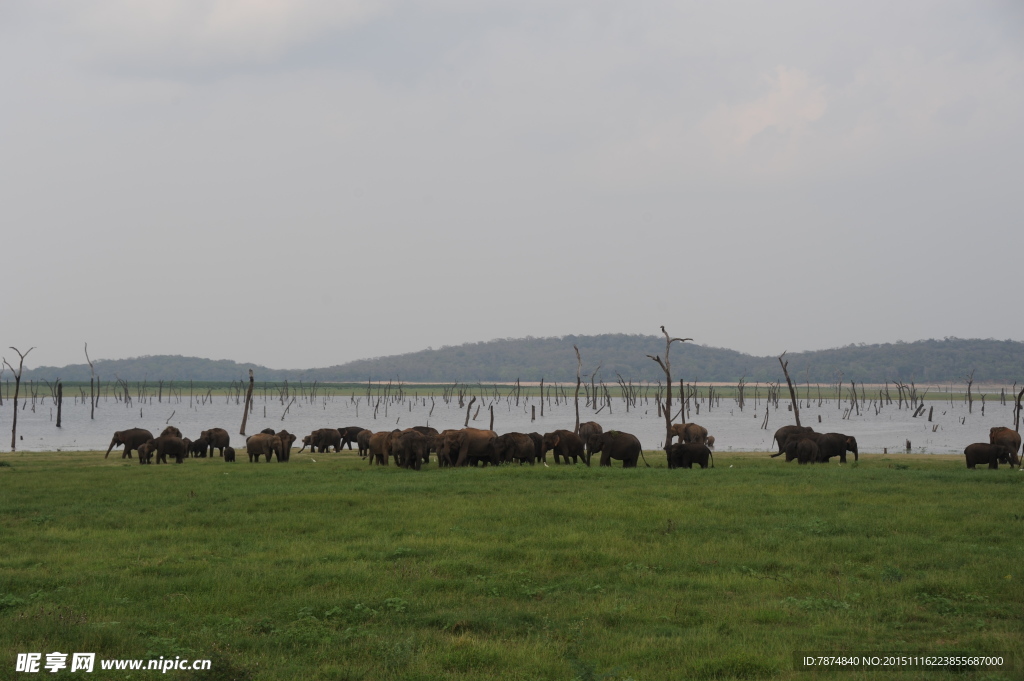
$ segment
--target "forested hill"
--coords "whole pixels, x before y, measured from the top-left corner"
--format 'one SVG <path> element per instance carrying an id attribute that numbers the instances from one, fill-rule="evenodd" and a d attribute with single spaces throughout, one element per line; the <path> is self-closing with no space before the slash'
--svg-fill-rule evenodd
<path id="1" fill-rule="evenodd" d="M 664 354 L 664 338 L 656 336 L 608 334 L 554 338 L 502 339 L 351 362 L 325 368 L 279 370 L 231 361 L 177 356 L 151 356 L 120 360 L 96 360 L 95 369 L 102 379 L 228 381 L 246 379 L 251 367 L 259 381 L 291 380 L 341 382 L 398 379 L 409 382 L 460 382 L 563 381 L 575 381 L 576 361 L 572 345 L 580 347 L 585 377 L 599 367 L 598 379 L 614 383 L 617 373 L 626 379 L 656 381 L 664 377 L 657 365 L 646 356 Z M 1024 343 L 1015 341 L 948 339 L 859 346 L 786 354 L 793 381 L 825 383 L 835 381 L 840 371 L 845 381 L 873 383 L 897 380 L 921 383 L 959 383 L 973 370 L 975 382 L 1024 382 Z M 726 349 L 675 343 L 671 355 L 673 378 L 689 381 L 735 381 L 744 376 L 750 382 L 782 381 L 782 373 L 776 357 L 757 357 Z M 89 381 L 89 366 L 82 364 L 58 368 L 44 367 L 24 371 L 24 380 Z"/>

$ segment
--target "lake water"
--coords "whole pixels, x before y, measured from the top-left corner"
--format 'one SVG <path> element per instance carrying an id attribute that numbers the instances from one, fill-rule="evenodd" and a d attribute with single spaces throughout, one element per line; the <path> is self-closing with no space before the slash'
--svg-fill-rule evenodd
<path id="1" fill-rule="evenodd" d="M 180 428 L 186 437 L 196 438 L 202 429 L 221 426 L 231 433 L 235 447 L 245 440 L 239 435 L 243 406 L 220 395 L 203 404 L 185 399 L 136 401 L 130 409 L 112 399 L 100 401 L 93 420 L 89 419 L 89 406 L 66 397 L 63 407 L 63 428 L 55 428 L 56 407 L 49 398 L 32 404 L 19 399 L 18 451 L 106 450 L 114 431 L 142 426 L 157 434 L 169 423 Z M 838 409 L 836 402 L 801 404 L 801 421 L 821 432 L 840 432 L 856 436 L 861 453 L 903 452 L 909 439 L 914 453 L 933 454 L 962 453 L 964 446 L 973 442 L 987 442 L 990 427 L 1013 425 L 1012 404 L 1000 405 L 997 399 L 988 399 L 983 414 L 978 400 L 970 414 L 964 402 L 927 400 L 926 405 L 934 409 L 932 423 L 927 422 L 927 411 L 915 419 L 910 408 L 887 405 L 878 414 L 869 406 L 844 419 L 848 403 Z M 410 399 L 398 404 L 380 405 L 375 419 L 364 392 L 362 396 L 337 395 L 292 403 L 288 408 L 277 399 L 256 394 L 247 427 L 248 435 L 265 428 L 284 429 L 302 436 L 317 428 L 359 425 L 375 431 L 429 424 L 439 430 L 463 427 L 467 412 L 454 400 L 447 404 L 439 397 Z M 766 407 L 765 400 L 749 401 L 742 412 L 734 399 L 721 398 L 720 405 L 709 410 L 706 403 L 690 413 L 690 420 L 705 426 L 716 439 L 716 451 L 770 451 L 775 429 L 795 422 L 786 400 L 768 408 L 768 430 L 762 429 Z M 485 401 L 478 413 L 479 398 L 472 408 L 476 416 L 469 425 L 487 429 L 489 421 L 488 404 L 494 404 L 495 431 L 547 432 L 574 428 L 574 404 L 545 402 L 543 418 L 540 414 L 540 397 L 529 398 Z M 596 416 L 592 408 L 584 408 L 581 395 L 580 421 L 597 420 L 603 427 L 637 434 L 645 449 L 661 448 L 665 428 L 653 400 L 627 412 L 623 400 L 613 398 L 609 415 L 607 406 Z M 0 411 L 0 446 L 8 452 L 13 402 L 6 399 Z M 531 423 L 531 408 L 536 405 L 537 419 Z"/>

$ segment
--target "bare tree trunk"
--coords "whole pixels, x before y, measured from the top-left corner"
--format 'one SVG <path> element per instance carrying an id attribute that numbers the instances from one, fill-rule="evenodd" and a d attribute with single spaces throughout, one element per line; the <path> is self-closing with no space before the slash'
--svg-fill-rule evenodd
<path id="1" fill-rule="evenodd" d="M 249 368 L 249 383 L 246 394 L 243 418 L 240 430 L 240 435 L 245 436 L 245 433 L 248 415 L 251 403 L 254 386 L 254 377 L 253 370 Z"/>
<path id="2" fill-rule="evenodd" d="M 13 402 L 13 416 L 12 429 L 11 452 L 16 451 L 16 442 L 17 438 L 16 433 L 18 410 L 17 406 L 20 389 L 20 383 L 23 367 L 24 358 L 34 349 L 34 346 L 23 354 L 16 348 L 10 345 L 10 349 L 14 350 L 20 356 L 19 367 L 16 371 L 11 364 L 3 357 L 3 363 L 11 370 L 14 375 L 16 384 Z"/>
<path id="3" fill-rule="evenodd" d="M 57 412 L 56 427 L 59 428 L 61 427 L 62 410 L 62 401 L 63 397 L 62 384 L 58 379 L 56 390 L 57 390 Z"/>
<path id="4" fill-rule="evenodd" d="M 788 372 L 788 360 L 784 362 L 783 359 L 785 352 L 778 357 L 786 378 L 791 398 L 796 424 L 799 428 L 801 426 L 798 401 Z"/>
<path id="5" fill-rule="evenodd" d="M 975 372 L 973 369 L 968 376 L 964 379 L 967 384 L 967 398 L 969 409 L 969 413 L 972 413 L 973 401 L 972 391 L 973 377 Z"/>
<path id="6" fill-rule="evenodd" d="M 489 430 L 494 431 L 494 409 L 493 404 L 489 405 L 490 417 Z"/>
<path id="7" fill-rule="evenodd" d="M 85 343 L 85 353 L 90 369 L 91 374 L 90 381 L 90 419 L 93 420 L 94 416 L 95 402 L 93 385 L 95 376 L 94 367 L 88 355 L 87 348 L 87 343 Z"/>
<path id="8" fill-rule="evenodd" d="M 1019 432 L 1020 421 L 1020 417 L 1022 406 L 1022 398 L 1024 398 L 1024 388 L 1017 394 L 1015 404 L 1015 431 Z"/>
<path id="9" fill-rule="evenodd" d="M 464 428 L 468 427 L 468 423 L 470 418 L 471 408 L 473 404 L 476 400 L 476 396 L 473 396 L 467 406 L 466 417 L 464 424 Z"/>
<path id="10" fill-rule="evenodd" d="M 666 424 L 666 437 L 664 443 L 665 450 L 667 455 L 671 443 L 672 433 L 672 413 L 671 409 L 672 391 L 671 367 L 669 357 L 671 345 L 674 341 L 684 342 L 693 340 L 690 338 L 671 338 L 662 324 L 661 330 L 666 339 L 666 349 L 664 362 L 657 356 L 646 355 L 651 359 L 657 363 L 665 373 L 666 377 L 666 397 L 662 412 L 665 418 Z"/>
<path id="11" fill-rule="evenodd" d="M 581 383 L 581 370 L 582 364 L 580 354 L 577 346 L 573 345 L 577 360 L 577 368 L 576 385 L 574 398 L 575 406 L 575 421 L 574 434 L 578 435 L 580 426 L 579 407 L 578 399 Z"/>

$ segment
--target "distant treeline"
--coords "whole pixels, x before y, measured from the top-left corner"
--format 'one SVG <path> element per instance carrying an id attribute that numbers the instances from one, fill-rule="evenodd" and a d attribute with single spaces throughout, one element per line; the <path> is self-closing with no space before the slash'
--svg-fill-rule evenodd
<path id="1" fill-rule="evenodd" d="M 664 353 L 664 338 L 656 336 L 609 334 L 552 338 L 501 339 L 357 361 L 324 368 L 281 370 L 231 361 L 165 355 L 116 360 L 95 360 L 95 370 L 106 382 L 118 377 L 127 381 L 245 381 L 251 367 L 260 381 L 359 382 L 397 379 L 406 382 L 460 382 L 575 381 L 576 366 L 573 344 L 580 348 L 585 377 L 598 370 L 597 379 L 614 384 L 617 374 L 630 381 L 663 381 L 661 370 L 646 356 Z M 975 382 L 1024 382 L 1024 342 L 948 338 L 904 343 L 860 345 L 786 355 L 793 381 L 827 384 L 839 380 L 872 383 L 895 381 L 940 384 L 959 383 L 973 371 Z M 675 343 L 670 357 L 675 380 L 734 382 L 744 376 L 749 383 L 784 380 L 776 357 L 758 357 L 726 349 Z M 61 367 L 40 367 L 24 372 L 24 380 L 90 381 L 89 365 L 78 364 Z"/>

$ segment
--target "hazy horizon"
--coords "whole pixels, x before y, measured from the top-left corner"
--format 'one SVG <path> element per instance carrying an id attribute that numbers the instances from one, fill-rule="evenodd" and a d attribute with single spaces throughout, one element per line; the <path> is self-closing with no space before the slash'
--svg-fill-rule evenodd
<path id="1" fill-rule="evenodd" d="M 483 344 L 505 340 L 525 340 L 529 338 L 542 339 L 559 339 L 583 334 L 567 334 L 563 336 L 536 336 L 516 338 L 497 338 L 479 341 L 471 341 L 435 347 L 427 347 L 407 352 L 357 358 L 344 362 L 322 365 L 292 366 L 274 366 L 260 362 L 230 357 L 205 357 L 172 352 L 168 353 L 134 355 L 119 357 L 98 357 L 90 355 L 91 361 L 116 361 L 138 359 L 148 357 L 164 356 L 190 358 L 214 361 L 231 361 L 241 365 L 251 364 L 274 370 L 300 370 L 322 368 L 350 363 L 418 353 L 428 351 L 471 345 Z M 901 339 L 876 343 L 853 343 L 837 346 L 799 350 L 785 350 L 775 354 L 763 354 L 747 353 L 727 347 L 696 343 L 692 344 L 715 349 L 733 351 L 756 358 L 774 358 L 785 352 L 788 356 L 799 353 L 835 350 L 852 345 L 857 346 L 887 345 L 904 343 L 909 344 L 933 340 L 940 341 L 946 338 L 923 338 L 908 341 Z M 47 366 L 53 367 L 85 364 L 84 357 L 82 361 L 72 361 L 62 365 L 25 363 L 25 371 Z M 946 337 L 950 339 L 970 341 L 975 340 L 1001 340 L 992 338 L 982 339 Z M 628 335 L 649 336 L 660 340 L 664 337 L 651 334 L 624 334 Z M 615 335 L 617 334 L 586 334 L 590 336 Z M 1013 339 L 1001 339 L 1016 342 L 1024 342 Z"/>
<path id="2" fill-rule="evenodd" d="M 703 344 L 761 356 L 912 338 L 1024 338 L 1013 271 L 1014 254 L 1024 248 L 1024 132 L 1024 4 L 1012 1 L 806 2 L 513 2 L 509 0 L 289 0 L 157 0 L 13 1 L 0 4 L 0 78 L 6 97 L 0 112 L 0 215 L 5 226 L 3 272 L 16 287 L 0 299 L 5 357 L 35 345 L 27 366 L 58 366 L 100 358 L 169 354 L 243 358 L 266 367 L 327 366 L 486 338 L 671 332 Z"/>

